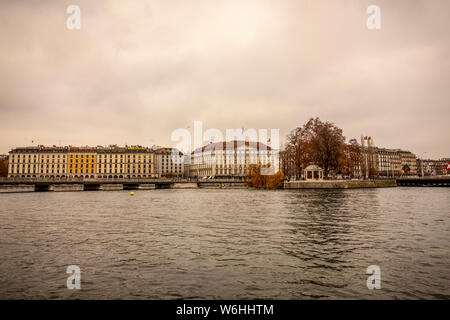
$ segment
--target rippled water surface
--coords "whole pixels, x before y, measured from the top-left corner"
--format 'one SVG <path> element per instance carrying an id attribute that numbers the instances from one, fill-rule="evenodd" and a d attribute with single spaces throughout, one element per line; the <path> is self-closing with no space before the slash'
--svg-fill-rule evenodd
<path id="1" fill-rule="evenodd" d="M 160 190 L 136 191 L 132 198 L 127 191 L 108 192 L 26 193 L 0 194 L 0 298 L 51 299 L 178 299 L 244 299 L 248 298 L 293 299 L 329 298 L 338 299 L 380 299 L 391 298 L 414 299 L 450 299 L 450 188 L 394 188 L 389 189 L 269 191 L 247 190 Z M 67 290 L 67 265 L 78 265 L 81 269 L 81 290 Z M 381 290 L 368 290 L 366 269 L 370 264 L 381 267 Z"/>

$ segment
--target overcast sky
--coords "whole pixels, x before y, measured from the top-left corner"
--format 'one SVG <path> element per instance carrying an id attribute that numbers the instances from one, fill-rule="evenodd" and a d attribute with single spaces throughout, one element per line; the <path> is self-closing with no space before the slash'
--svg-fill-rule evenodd
<path id="1" fill-rule="evenodd" d="M 279 128 L 282 136 L 312 117 L 330 121 L 342 128 L 347 139 L 370 134 L 378 146 L 406 149 L 426 157 L 450 157 L 450 85 L 450 1 L 446 0 L 266 0 L 131 0 L 91 0 L 49 1 L 1 0 L 0 5 L 0 153 L 7 153 L 12 147 L 41 144 L 85 145 L 130 144 L 174 146 L 170 138 L 174 129 L 192 127 L 194 120 L 202 120 L 204 129 L 215 128 Z M 375 3 L 381 7 L 381 31 L 366 28 L 367 6 Z M 71 3 L 81 7 L 81 30 L 66 29 L 67 8 Z"/>

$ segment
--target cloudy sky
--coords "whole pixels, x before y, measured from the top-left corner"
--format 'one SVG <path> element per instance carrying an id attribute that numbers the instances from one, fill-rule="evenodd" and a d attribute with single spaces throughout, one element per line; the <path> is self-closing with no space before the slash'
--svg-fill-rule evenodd
<path id="1" fill-rule="evenodd" d="M 450 0 L 216 0 L 96 0 L 49 1 L 1 0 L 0 5 L 0 153 L 7 153 L 12 147 L 36 144 L 54 145 L 105 145 L 110 144 L 175 145 L 170 134 L 177 128 L 193 128 L 193 120 L 202 120 L 204 128 L 279 128 L 282 136 L 314 116 L 333 122 L 342 128 L 347 139 L 370 134 L 378 146 L 403 148 L 427 157 L 449 157 L 450 119 L 450 19 Z M 81 7 L 81 30 L 70 30 L 66 28 L 67 8 L 71 3 Z M 381 9 L 381 30 L 368 30 L 366 7 L 376 3 Z"/>

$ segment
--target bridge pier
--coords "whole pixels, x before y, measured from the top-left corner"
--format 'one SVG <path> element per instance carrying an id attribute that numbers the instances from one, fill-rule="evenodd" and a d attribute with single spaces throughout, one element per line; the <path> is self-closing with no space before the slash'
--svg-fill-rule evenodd
<path id="1" fill-rule="evenodd" d="M 450 187 L 450 177 L 446 176 L 435 176 L 431 177 L 424 177 L 402 178 L 398 178 L 396 183 L 400 186 L 404 186 L 427 187 Z"/>
<path id="2" fill-rule="evenodd" d="M 25 192 L 34 192 L 35 190 L 35 186 L 33 185 L 22 185 L 18 184 L 20 185 L 0 185 L 0 193 L 6 193 Z"/>
<path id="3" fill-rule="evenodd" d="M 84 191 L 84 185 L 82 184 L 54 184 L 56 185 L 52 185 L 49 191 L 62 192 L 82 191 Z"/>
<path id="4" fill-rule="evenodd" d="M 156 185 L 154 184 L 140 184 L 138 187 L 139 190 L 152 190 L 156 188 Z"/>
<path id="5" fill-rule="evenodd" d="M 184 182 L 182 183 L 174 183 L 170 185 L 170 188 L 173 189 L 197 189 L 198 187 L 198 183 L 196 182 Z"/>
<path id="6" fill-rule="evenodd" d="M 122 184 L 103 184 L 99 186 L 98 190 L 103 191 L 113 191 L 124 190 L 124 185 Z"/>
<path id="7" fill-rule="evenodd" d="M 38 184 L 34 185 L 34 191 L 39 192 L 44 192 L 53 191 L 53 185 L 47 184 Z"/>

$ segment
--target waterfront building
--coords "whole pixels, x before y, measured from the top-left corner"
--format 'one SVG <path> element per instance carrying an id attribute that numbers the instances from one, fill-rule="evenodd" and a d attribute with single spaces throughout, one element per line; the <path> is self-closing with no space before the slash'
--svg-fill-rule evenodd
<path id="1" fill-rule="evenodd" d="M 108 146 L 110 147 L 101 148 L 97 150 L 98 157 L 97 164 L 97 168 L 98 178 L 105 179 L 124 178 L 126 171 L 126 149 L 119 147 L 115 145 Z"/>
<path id="2" fill-rule="evenodd" d="M 403 174 L 408 175 L 417 175 L 417 168 L 416 157 L 413 153 L 399 149 L 375 148 L 376 160 L 376 166 L 377 174 L 381 176 L 399 176 Z"/>
<path id="3" fill-rule="evenodd" d="M 376 159 L 376 163 L 375 167 L 379 176 L 396 176 L 400 175 L 401 168 L 401 160 L 400 155 L 397 150 L 393 149 L 381 148 L 375 148 Z"/>
<path id="4" fill-rule="evenodd" d="M 279 166 L 280 170 L 284 173 L 285 177 L 289 180 L 297 180 L 301 178 L 302 174 L 295 162 L 295 154 L 291 151 L 289 150 L 279 151 Z"/>
<path id="5" fill-rule="evenodd" d="M 238 141 L 234 141 L 210 143 L 210 144 L 194 150 L 191 154 L 189 169 L 189 177 L 208 178 L 225 178 L 242 179 L 248 175 L 249 169 L 249 165 L 254 164 L 265 166 L 276 163 L 277 167 L 279 163 L 278 155 L 268 146 L 260 142 Z"/>
<path id="6" fill-rule="evenodd" d="M 443 158 L 441 159 L 436 160 L 428 159 L 417 159 L 417 162 L 416 160 L 418 174 L 421 175 L 422 173 L 422 165 L 423 167 L 423 172 L 424 176 L 428 176 L 445 175 L 447 174 L 446 164 L 450 162 L 449 158 Z"/>
<path id="7" fill-rule="evenodd" d="M 115 145 L 111 145 L 111 146 L 98 149 L 98 157 L 99 161 L 98 166 L 98 172 L 99 178 L 106 179 L 138 178 L 152 178 L 156 177 L 155 170 L 155 156 L 153 151 L 147 147 L 137 146 L 133 146 L 119 147 Z"/>
<path id="8" fill-rule="evenodd" d="M 146 147 L 138 146 L 130 146 L 126 147 L 125 160 L 124 166 L 125 170 L 125 174 L 127 178 L 154 178 L 158 176 L 155 172 L 155 152 L 151 149 Z"/>
<path id="9" fill-rule="evenodd" d="M 8 170 L 8 177 L 25 178 L 56 178 L 65 177 L 66 171 L 68 147 L 60 147 L 52 146 L 54 147 L 37 146 L 35 147 L 29 147 L 17 148 L 10 151 Z"/>
<path id="10" fill-rule="evenodd" d="M 400 157 L 401 165 L 401 169 L 405 174 L 410 175 L 415 175 L 417 174 L 417 170 L 416 155 L 409 151 L 405 151 L 400 149 L 396 149 Z"/>
<path id="11" fill-rule="evenodd" d="M 184 157 L 182 153 L 178 150 L 173 148 L 160 148 L 155 150 L 156 168 L 156 173 L 158 177 L 185 177 L 185 170 Z"/>
<path id="12" fill-rule="evenodd" d="M 154 151 L 148 148 L 139 146 L 123 147 L 112 146 L 108 147 L 76 147 L 72 146 L 64 147 L 52 147 L 38 146 L 34 147 L 16 148 L 10 151 L 10 159 L 8 167 L 8 177 L 25 178 L 42 178 L 59 179 L 72 178 L 93 179 L 99 178 L 106 179 L 131 178 L 156 178 L 155 167 L 155 155 Z"/>
<path id="13" fill-rule="evenodd" d="M 67 169 L 66 171 L 69 178 L 78 178 L 93 179 L 97 178 L 97 148 L 87 147 L 77 147 L 69 146 L 67 154 Z"/>

